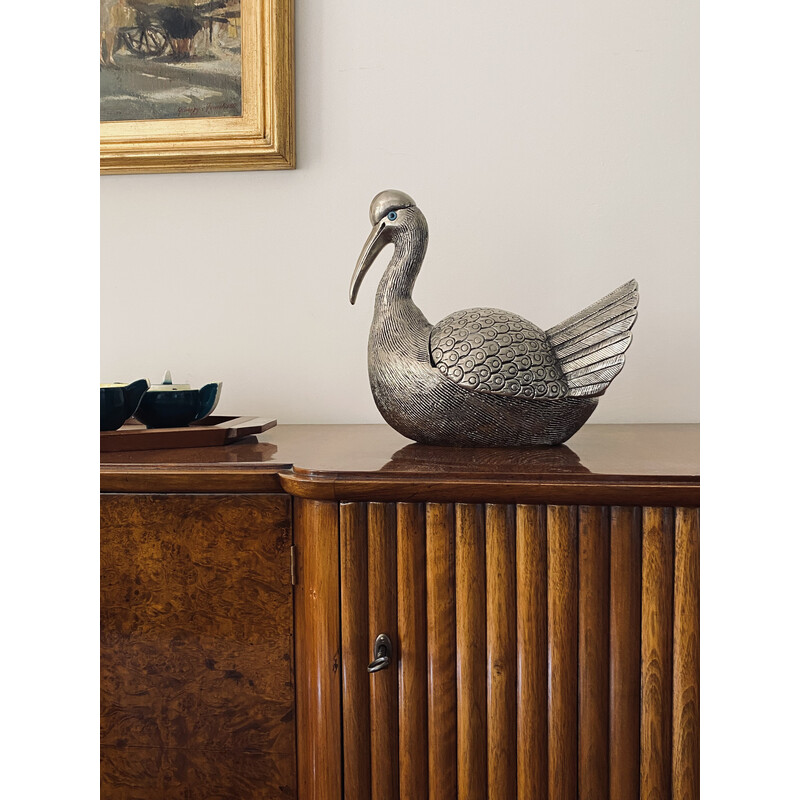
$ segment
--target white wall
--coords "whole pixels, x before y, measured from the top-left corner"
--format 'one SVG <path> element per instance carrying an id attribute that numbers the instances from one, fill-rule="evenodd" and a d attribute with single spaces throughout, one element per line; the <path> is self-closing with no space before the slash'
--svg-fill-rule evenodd
<path id="1" fill-rule="evenodd" d="M 394 187 L 412 194 L 429 221 L 431 240 L 414 299 L 433 323 L 454 310 L 475 305 L 503 307 L 547 328 L 635 276 L 640 284 L 640 312 L 626 366 L 602 399 L 592 422 L 694 422 L 699 416 L 698 146 L 698 10 L 695 0 L 516 0 L 501 5 L 471 0 L 344 0 L 333 2 L 296 0 L 297 167 L 296 171 L 103 177 L 102 182 L 102 380 L 158 379 L 167 367 L 176 381 L 225 381 L 218 413 L 274 415 L 282 422 L 380 422 L 367 382 L 366 346 L 374 293 L 388 248 L 368 275 L 355 308 L 346 300 L 350 276 L 369 227 L 368 204 L 377 191 Z"/>

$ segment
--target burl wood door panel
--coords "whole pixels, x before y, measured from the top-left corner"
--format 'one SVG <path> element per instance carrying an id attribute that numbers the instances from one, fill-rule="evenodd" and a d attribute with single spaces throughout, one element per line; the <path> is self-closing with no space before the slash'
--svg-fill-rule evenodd
<path id="1" fill-rule="evenodd" d="M 699 796 L 699 511 L 694 509 L 482 504 L 346 503 L 340 505 L 342 774 L 345 800 L 373 798 L 517 800 L 696 800 Z M 367 675 L 373 639 L 379 633 L 389 633 L 396 648 L 391 668 Z"/>
<path id="2" fill-rule="evenodd" d="M 101 795 L 104 800 L 239 799 L 295 797 L 295 736 L 293 668 L 290 499 L 285 495 L 158 495 L 106 494 L 101 497 Z"/>

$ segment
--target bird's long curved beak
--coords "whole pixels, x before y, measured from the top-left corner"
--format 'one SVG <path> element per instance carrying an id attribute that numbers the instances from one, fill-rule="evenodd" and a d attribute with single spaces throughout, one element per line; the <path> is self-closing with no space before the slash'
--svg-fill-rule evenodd
<path id="1" fill-rule="evenodd" d="M 385 222 L 381 221 L 374 226 L 361 252 L 351 280 L 349 293 L 351 305 L 355 303 L 359 288 L 367 271 L 379 253 L 390 241 L 389 235 L 385 235 L 386 229 Z"/>

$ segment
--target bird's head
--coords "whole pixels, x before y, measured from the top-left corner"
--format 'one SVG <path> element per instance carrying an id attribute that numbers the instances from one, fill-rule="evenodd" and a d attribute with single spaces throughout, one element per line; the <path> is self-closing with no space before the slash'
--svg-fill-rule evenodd
<path id="1" fill-rule="evenodd" d="M 396 241 L 400 234 L 419 224 L 420 214 L 413 199 L 407 194 L 398 190 L 384 190 L 374 197 L 370 205 L 370 218 L 373 228 L 363 247 L 350 283 L 350 303 L 354 304 L 362 281 L 367 271 L 378 255 L 386 245 Z"/>

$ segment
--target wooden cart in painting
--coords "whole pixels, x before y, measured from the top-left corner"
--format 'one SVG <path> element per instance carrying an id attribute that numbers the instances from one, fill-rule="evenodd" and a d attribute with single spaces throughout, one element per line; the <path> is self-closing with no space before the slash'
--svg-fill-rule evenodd
<path id="1" fill-rule="evenodd" d="M 193 0 L 174 0 L 168 4 L 160 0 L 127 0 L 127 5 L 132 12 L 128 20 L 129 24 L 119 28 L 118 35 L 121 41 L 130 52 L 141 57 L 155 57 L 163 55 L 169 46 L 172 57 L 179 59 L 191 57 L 195 37 L 202 30 L 207 31 L 210 40 L 214 36 L 214 25 L 236 24 L 240 16 L 239 3 L 228 0 L 206 0 L 200 3 Z"/>

